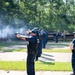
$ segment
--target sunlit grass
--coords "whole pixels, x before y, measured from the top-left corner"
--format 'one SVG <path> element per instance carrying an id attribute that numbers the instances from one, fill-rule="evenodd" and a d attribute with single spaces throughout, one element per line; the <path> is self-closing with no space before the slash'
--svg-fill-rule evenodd
<path id="1" fill-rule="evenodd" d="M 13 41 L 9 42 L 5 41 L 4 42 L 0 42 L 0 47 L 3 47 L 15 45 L 26 45 L 26 42 L 20 41 Z"/>
<path id="2" fill-rule="evenodd" d="M 70 62 L 35 62 L 35 68 L 38 72 L 40 70 L 43 71 L 72 71 L 71 64 Z M 0 70 L 22 70 L 20 71 L 26 70 L 26 62 L 22 61 L 0 61 Z"/>
<path id="3" fill-rule="evenodd" d="M 66 53 L 70 53 L 72 51 L 70 49 L 66 49 L 56 48 L 53 48 L 49 49 L 43 49 L 43 52 L 59 52 Z"/>
<path id="4" fill-rule="evenodd" d="M 25 48 L 17 48 L 13 49 L 1 49 L 2 52 L 26 52 L 28 50 Z"/>
<path id="5" fill-rule="evenodd" d="M 26 42 L 23 42 L 23 41 L 11 41 L 11 42 L 2 42 L 0 43 L 0 51 L 2 51 L 2 52 L 26 52 L 27 51 L 27 48 L 11 48 L 11 46 L 13 47 L 14 45 L 27 45 Z M 62 49 L 63 46 L 65 46 L 68 47 L 69 46 L 69 44 L 59 43 L 57 45 L 56 43 L 53 43 L 51 44 L 51 43 L 49 43 L 45 46 L 48 47 L 48 48 L 42 50 L 43 52 L 67 52 L 70 53 L 71 52 L 70 49 L 66 49 L 66 48 Z M 54 46 L 58 48 L 51 48 L 51 46 Z M 62 47 L 61 46 L 62 46 Z M 58 47 L 59 47 L 59 48 Z"/>
<path id="6" fill-rule="evenodd" d="M 72 70 L 71 65 L 71 63 L 69 62 L 40 62 L 36 63 L 36 70 L 40 70 L 51 71 L 71 71 Z"/>
<path id="7" fill-rule="evenodd" d="M 50 48 L 52 49 L 42 49 L 42 52 L 58 52 L 67 53 L 71 53 L 71 50 L 69 49 L 63 49 L 59 48 L 61 49 L 57 48 L 59 49 L 55 48 Z M 17 48 L 13 49 L 1 49 L 2 52 L 26 52 L 27 50 L 27 48 Z"/>
<path id="8" fill-rule="evenodd" d="M 0 61 L 0 70 L 24 70 L 25 68 L 25 64 L 27 63 L 20 61 L 22 62 L 18 61 Z"/>

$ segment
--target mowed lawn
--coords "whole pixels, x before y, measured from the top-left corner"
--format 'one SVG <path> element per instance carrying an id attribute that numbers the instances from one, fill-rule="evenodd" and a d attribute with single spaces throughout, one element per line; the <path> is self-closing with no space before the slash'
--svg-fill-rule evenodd
<path id="1" fill-rule="evenodd" d="M 11 42 L 1 42 L 0 45 L 0 51 L 3 52 L 23 52 L 27 51 L 27 48 L 21 48 L 23 47 L 20 48 L 21 45 L 25 45 L 26 47 L 27 43 L 26 42 L 20 41 L 13 41 Z M 62 43 L 57 43 L 59 44 L 53 43 L 49 43 L 45 46 L 48 48 L 41 50 L 44 52 L 64 52 L 68 53 L 66 52 L 70 53 L 72 51 L 68 48 L 67 50 L 65 47 L 69 47 L 69 42 L 68 44 Z M 18 48 L 11 48 L 11 45 L 12 47 L 15 46 L 18 45 Z M 54 46 L 55 48 L 51 48 L 51 46 Z M 56 47 L 57 47 L 58 48 L 56 48 Z M 64 48 L 64 49 L 63 50 L 63 48 Z"/>
<path id="2" fill-rule="evenodd" d="M 39 62 L 35 61 L 35 68 L 36 70 L 49 71 L 72 71 L 71 64 L 71 62 Z M 26 62 L 24 61 L 0 61 L 0 70 L 22 70 L 20 71 L 26 70 Z M 16 45 L 26 45 L 26 43 L 18 41 L 19 42 L 4 42 L 0 43 L 0 51 L 3 52 L 23 52 L 27 51 L 27 48 L 18 48 L 10 49 L 11 46 Z M 65 49 L 59 48 L 50 48 L 49 49 L 49 45 L 52 46 L 50 45 L 58 47 L 58 46 L 61 47 L 59 46 L 64 46 L 68 47 L 70 45 L 68 44 L 54 44 L 56 43 L 52 44 L 51 43 L 49 44 L 47 44 L 47 46 L 48 48 L 44 49 L 43 48 L 43 52 L 59 52 L 70 53 L 71 52 L 69 48 L 68 49 L 64 48 Z"/>
<path id="3" fill-rule="evenodd" d="M 39 70 L 44 71 L 72 71 L 71 64 L 70 62 L 35 62 L 35 68 L 37 71 L 41 71 Z M 22 61 L 0 61 L 0 70 L 20 70 L 21 71 L 26 70 L 26 62 Z"/>

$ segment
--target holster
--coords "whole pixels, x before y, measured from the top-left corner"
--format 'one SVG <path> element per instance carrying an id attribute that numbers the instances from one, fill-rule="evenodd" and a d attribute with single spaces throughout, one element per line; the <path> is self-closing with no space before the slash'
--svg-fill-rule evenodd
<path id="1" fill-rule="evenodd" d="M 27 46 L 28 52 L 28 54 L 36 54 L 37 52 L 37 50 L 33 48 L 30 48 L 28 44 Z"/>

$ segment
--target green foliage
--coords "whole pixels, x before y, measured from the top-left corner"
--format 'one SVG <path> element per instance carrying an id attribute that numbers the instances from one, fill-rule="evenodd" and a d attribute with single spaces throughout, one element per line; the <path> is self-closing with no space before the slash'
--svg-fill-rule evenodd
<path id="1" fill-rule="evenodd" d="M 32 28 L 36 26 L 37 26 L 43 29 L 44 28 L 48 30 L 49 31 L 57 30 L 62 31 L 67 30 L 65 31 L 72 32 L 73 32 L 75 28 L 74 29 L 75 19 L 75 7 L 74 0 L 70 1 L 72 0 L 66 0 L 64 3 L 64 0 L 53 0 L 55 1 L 51 0 L 53 1 L 49 0 L 0 0 L 0 14 L 2 18 L 3 22 L 5 22 L 7 24 L 11 23 L 13 20 L 14 19 L 23 20 L 25 24 L 26 23 L 28 23 L 31 25 L 27 26 Z M 15 23 L 16 22 L 12 23 L 15 24 Z"/>

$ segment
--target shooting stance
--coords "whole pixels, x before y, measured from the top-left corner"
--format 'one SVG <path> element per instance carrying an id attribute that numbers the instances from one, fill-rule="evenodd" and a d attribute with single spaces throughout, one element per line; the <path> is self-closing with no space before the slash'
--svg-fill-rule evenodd
<path id="1" fill-rule="evenodd" d="M 74 34 L 74 38 L 70 44 L 70 48 L 72 52 L 72 64 L 73 74 L 70 75 L 75 75 L 75 32 L 72 34 Z"/>
<path id="2" fill-rule="evenodd" d="M 37 36 L 38 36 L 38 32 L 36 30 L 32 30 L 29 34 L 28 36 L 23 36 L 19 34 L 17 34 L 17 38 L 22 38 L 20 39 L 25 40 L 29 42 L 29 44 L 27 46 L 27 66 L 26 64 L 27 68 L 27 75 L 35 75 L 35 71 L 34 60 L 36 55 L 39 42 L 39 40 Z"/>

